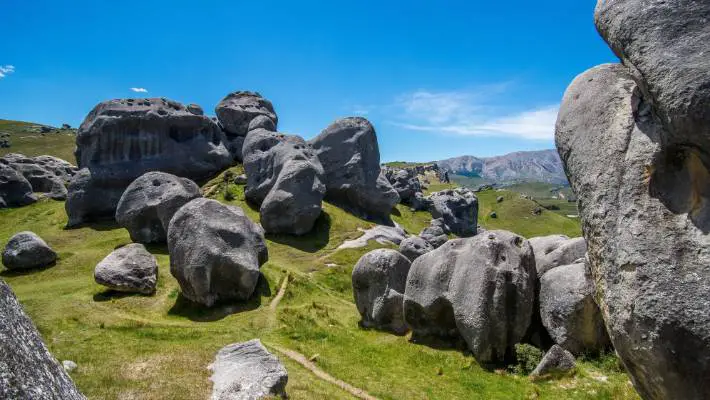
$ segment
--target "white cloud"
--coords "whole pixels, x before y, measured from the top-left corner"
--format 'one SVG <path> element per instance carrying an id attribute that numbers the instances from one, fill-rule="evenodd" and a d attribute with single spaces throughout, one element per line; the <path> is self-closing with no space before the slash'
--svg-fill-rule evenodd
<path id="1" fill-rule="evenodd" d="M 3 78 L 10 74 L 15 72 L 15 67 L 12 65 L 0 65 L 0 78 Z"/>
<path id="2" fill-rule="evenodd" d="M 148 91 L 147 89 L 138 87 L 133 87 L 129 89 L 133 91 L 133 92 L 142 93 L 147 93 Z"/>
<path id="3" fill-rule="evenodd" d="M 464 135 L 516 137 L 531 140 L 548 140 L 554 138 L 554 127 L 558 110 L 557 104 L 502 114 L 499 109 L 489 106 L 485 100 L 491 96 L 490 90 L 477 90 L 479 91 L 438 92 L 419 91 L 398 97 L 395 102 L 398 117 L 395 125 L 411 130 Z M 497 88 L 502 91 L 502 86 L 491 86 Z"/>

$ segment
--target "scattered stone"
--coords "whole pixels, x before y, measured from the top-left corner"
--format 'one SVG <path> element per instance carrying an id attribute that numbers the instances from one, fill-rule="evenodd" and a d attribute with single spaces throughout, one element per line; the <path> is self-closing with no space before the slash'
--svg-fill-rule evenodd
<path id="1" fill-rule="evenodd" d="M 553 345 L 545 354 L 542 360 L 529 376 L 536 377 L 551 374 L 563 374 L 571 371 L 576 368 L 576 361 L 573 355 L 562 347 L 558 345 Z"/>
<path id="2" fill-rule="evenodd" d="M 70 373 L 77 369 L 78 367 L 78 365 L 73 361 L 69 360 L 66 360 L 62 361 L 62 366 L 65 372 Z"/>
<path id="3" fill-rule="evenodd" d="M 497 213 L 494 211 L 492 211 L 489 215 L 490 218 L 496 219 L 497 217 Z"/>
<path id="4" fill-rule="evenodd" d="M 40 334 L 30 319 L 23 310 L 9 286 L 0 278 L 0 337 L 0 399 L 42 399 L 85 400 L 84 396 L 79 392 L 69 376 L 51 354 L 43 342 Z"/>
<path id="5" fill-rule="evenodd" d="M 478 213 L 478 200 L 473 191 L 465 188 L 457 188 L 442 191 L 431 194 L 428 198 L 432 203 L 430 211 L 434 219 L 442 218 L 446 226 L 448 231 L 463 237 L 475 235 L 476 233 Z"/>
<path id="6" fill-rule="evenodd" d="M 253 399 L 271 398 L 275 396 L 286 398 L 286 387 L 288 380 L 288 373 L 277 357 L 273 355 L 264 347 L 259 339 L 254 339 L 246 342 L 231 344 L 219 350 L 213 363 L 208 367 L 212 372 L 210 379 L 213 383 L 212 400 Z"/>
<path id="7" fill-rule="evenodd" d="M 23 270 L 46 267 L 55 263 L 57 256 L 56 252 L 43 240 L 33 232 L 27 231 L 23 231 L 12 236 L 4 248 L 2 255 L 2 261 L 5 267 L 10 270 Z"/>
<path id="8" fill-rule="evenodd" d="M 535 207 L 531 212 L 532 215 L 538 216 L 542 214 L 543 210 L 541 207 Z"/>
<path id="9" fill-rule="evenodd" d="M 215 200 L 199 198 L 186 204 L 173 216 L 168 229 L 168 246 L 170 257 L 171 274 L 176 278 L 181 287 L 183 295 L 189 300 L 210 307 L 218 301 L 227 300 L 246 300 L 253 294 L 260 274 L 259 267 L 268 260 L 268 254 L 262 228 L 248 219 L 241 208 L 222 204 Z"/>
<path id="10" fill-rule="evenodd" d="M 344 241 L 337 249 L 356 248 L 365 247 L 370 240 L 374 240 L 378 243 L 383 244 L 390 244 L 399 245 L 407 236 L 406 232 L 400 226 L 395 223 L 394 226 L 390 226 L 378 225 L 372 228 L 366 230 L 361 228 L 357 229 L 363 233 L 363 235 L 356 239 Z"/>
<path id="11" fill-rule="evenodd" d="M 503 202 L 504 201 L 504 197 L 503 196 L 499 196 L 496 198 L 496 202 L 499 203 Z"/>
<path id="12" fill-rule="evenodd" d="M 237 185 L 246 185 L 248 181 L 246 174 L 240 174 L 235 177 L 233 182 Z"/>
<path id="13" fill-rule="evenodd" d="M 158 265 L 154 256 L 140 243 L 132 243 L 113 251 L 95 266 L 94 276 L 96 283 L 107 287 L 112 290 L 123 292 L 145 294 L 149 295 L 155 293 L 158 275 Z"/>
<path id="14" fill-rule="evenodd" d="M 417 236 L 412 236 L 403 240 L 400 244 L 399 251 L 406 257 L 411 261 L 413 261 L 420 256 L 434 250 L 434 246 L 421 237 Z"/>
<path id="15" fill-rule="evenodd" d="M 177 210 L 185 204 L 194 199 L 202 196 L 199 187 L 192 181 L 186 178 L 180 178 L 171 174 L 160 172 L 149 172 L 140 176 L 127 187 L 120 199 L 117 206 L 115 218 L 119 225 L 127 229 L 133 241 L 141 243 L 165 243 L 167 236 L 167 230 L 170 220 Z"/>
<path id="16" fill-rule="evenodd" d="M 402 303 L 407 277 L 411 263 L 405 256 L 395 250 L 389 249 L 377 249 L 363 255 L 356 264 L 352 273 L 352 282 L 355 301 L 358 310 L 361 316 L 360 326 L 390 331 L 399 334 L 405 334 L 408 329 L 403 319 Z"/>
<path id="17" fill-rule="evenodd" d="M 28 205 L 37 201 L 36 197 L 33 193 L 31 184 L 19 173 L 9 166 L 0 163 L 0 208 L 17 207 Z"/>

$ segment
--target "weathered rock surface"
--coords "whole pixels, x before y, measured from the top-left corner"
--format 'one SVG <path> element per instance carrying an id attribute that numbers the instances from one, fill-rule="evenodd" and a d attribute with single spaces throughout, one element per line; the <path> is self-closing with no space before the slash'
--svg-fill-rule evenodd
<path id="1" fill-rule="evenodd" d="M 456 188 L 433 193 L 428 198 L 432 203 L 429 209 L 434 219 L 442 218 L 447 228 L 447 230 L 459 236 L 471 236 L 476 234 L 477 230 L 478 204 L 478 200 L 473 191 L 465 188 Z"/>
<path id="2" fill-rule="evenodd" d="M 126 99 L 106 101 L 96 106 L 88 115 L 78 130 L 76 157 L 80 170 L 71 181 L 66 206 L 70 226 L 103 218 L 113 218 L 121 196 L 130 183 L 148 171 L 161 171 L 198 181 L 205 179 L 231 164 L 232 159 L 225 144 L 226 138 L 217 124 L 206 116 L 195 114 L 179 103 L 168 99 L 153 98 L 149 99 Z"/>
<path id="3" fill-rule="evenodd" d="M 542 275 L 540 282 L 540 312 L 542 324 L 555 342 L 576 355 L 580 355 L 586 352 L 596 352 L 605 349 L 610 343 L 601 313 L 594 299 L 594 285 L 584 263 L 560 266 Z"/>
<path id="4" fill-rule="evenodd" d="M 246 136 L 250 128 L 250 124 L 252 120 L 259 116 L 264 116 L 272 121 L 275 130 L 278 120 L 272 104 L 270 101 L 262 97 L 259 93 L 246 91 L 237 91 L 226 95 L 215 108 L 215 113 L 222 127 L 229 136 Z"/>
<path id="5" fill-rule="evenodd" d="M 557 246 L 550 251 L 539 255 L 535 252 L 536 258 L 536 265 L 538 277 L 540 277 L 552 269 L 562 265 L 568 265 L 573 263 L 577 260 L 584 258 L 587 250 L 586 242 L 583 237 L 568 239 L 557 243 Z"/>
<path id="6" fill-rule="evenodd" d="M 140 243 L 132 243 L 113 251 L 95 266 L 94 277 L 96 282 L 113 290 L 132 293 L 153 294 L 156 289 L 158 274 L 158 265 L 154 256 Z"/>
<path id="7" fill-rule="evenodd" d="M 10 270 L 21 270 L 37 268 L 41 268 L 53 264 L 57 258 L 57 254 L 47 243 L 34 233 L 29 231 L 25 231 L 16 234 L 11 237 L 4 249 L 2 255 L 2 261 L 5 267 Z"/>
<path id="8" fill-rule="evenodd" d="M 389 220 L 390 211 L 400 200 L 396 191 L 381 173 L 379 148 L 374 127 L 365 118 L 354 117 L 337 120 L 316 137 L 310 141 L 325 171 L 326 198 L 344 208 L 367 218 L 378 220 Z"/>
<path id="9" fill-rule="evenodd" d="M 357 229 L 363 233 L 363 235 L 355 239 L 344 241 L 337 249 L 356 248 L 365 247 L 370 240 L 374 240 L 381 244 L 390 244 L 399 245 L 407 236 L 406 232 L 399 226 L 395 222 L 395 226 L 390 226 L 378 225 L 366 230 L 361 228 Z"/>
<path id="10" fill-rule="evenodd" d="M 481 363 L 497 362 L 509 359 L 514 356 L 514 345 L 522 339 L 530 323 L 533 310 L 535 283 L 536 278 L 533 252 L 527 241 L 521 237 L 506 231 L 490 231 L 472 238 L 451 240 L 439 248 L 416 259 L 412 264 L 407 280 L 404 299 L 405 320 L 413 330 L 413 337 L 436 336 L 447 338 L 462 337 L 477 360 Z"/>
<path id="11" fill-rule="evenodd" d="M 42 340 L 41 336 L 30 319 L 25 313 L 9 286 L 4 281 L 0 280 L 0 346 L 0 398 L 9 399 L 85 400 L 85 398 L 78 390 L 71 379 L 56 360 L 50 353 Z"/>
<path id="12" fill-rule="evenodd" d="M 246 342 L 231 344 L 219 350 L 213 363 L 209 366 L 213 373 L 210 379 L 213 383 L 212 400 L 240 400 L 270 398 L 274 396 L 286 397 L 286 387 L 288 380 L 288 373 L 280 361 L 265 348 L 259 339 L 254 339 Z"/>
<path id="13" fill-rule="evenodd" d="M 241 208 L 222 204 L 214 200 L 199 198 L 186 204 L 173 216 L 168 229 L 168 246 L 170 257 L 171 274 L 176 278 L 181 287 L 183 295 L 189 300 L 209 307 L 222 300 L 246 300 L 253 294 L 260 274 L 259 267 L 268 260 L 268 253 L 264 239 L 262 228 L 247 218 Z"/>
<path id="14" fill-rule="evenodd" d="M 423 211 L 428 210 L 431 205 L 431 201 L 424 196 L 422 192 L 416 192 L 410 200 L 410 206 L 412 210 L 417 211 Z"/>
<path id="15" fill-rule="evenodd" d="M 415 199 L 415 195 L 422 192 L 421 184 L 413 170 L 407 169 L 400 169 L 396 170 L 388 170 L 386 175 L 385 175 L 392 186 L 398 194 L 402 203 L 407 204 L 411 204 L 416 201 Z"/>
<path id="16" fill-rule="evenodd" d="M 695 1 L 664 2 L 627 0 L 599 2 L 597 8 L 597 24 L 600 31 L 633 72 L 623 65 L 600 65 L 577 77 L 565 94 L 557 121 L 556 143 L 572 186 L 579 199 L 580 216 L 587 244 L 591 271 L 597 286 L 597 296 L 613 344 L 641 396 L 648 399 L 710 399 L 710 304 L 710 242 L 709 173 L 707 158 L 710 120 L 708 102 L 708 60 L 710 3 Z"/>
<path id="17" fill-rule="evenodd" d="M 449 240 L 446 228 L 441 219 L 435 219 L 429 224 L 431 225 L 427 227 L 420 232 L 419 236 L 430 244 L 433 248 L 438 248 Z"/>
<path id="18" fill-rule="evenodd" d="M 434 246 L 421 237 L 417 236 L 410 236 L 401 242 L 400 245 L 399 251 L 406 257 L 411 261 L 413 261 L 422 255 L 434 250 Z"/>
<path id="19" fill-rule="evenodd" d="M 360 325 L 394 332 L 402 335 L 408 330 L 404 320 L 402 306 L 404 292 L 411 261 L 395 250 L 389 249 L 377 249 L 363 255 L 356 264 L 352 273 L 352 282 L 355 302 L 361 317 Z"/>
<path id="20" fill-rule="evenodd" d="M 69 181 L 76 171 L 76 167 L 65 161 L 55 157 L 45 155 L 34 157 L 27 157 L 21 154 L 11 153 L 0 158 L 0 163 L 9 166 L 25 177 L 32 187 L 32 191 L 44 193 L 49 197 L 56 200 L 65 200 L 67 195 L 66 185 Z"/>
<path id="21" fill-rule="evenodd" d="M 192 200 L 202 196 L 199 187 L 192 181 L 186 178 L 180 178 L 171 174 L 160 172 L 149 172 L 140 176 L 129 185 L 121 196 L 117 206 L 115 218 L 120 225 L 127 229 L 133 241 L 141 243 L 164 243 L 167 238 L 167 229 L 171 218 L 180 207 Z"/>
<path id="22" fill-rule="evenodd" d="M 310 145 L 298 136 L 281 134 L 261 128 L 250 130 L 243 147 L 244 166 L 247 177 L 247 185 L 245 189 L 245 197 L 251 202 L 260 206 L 261 223 L 267 233 L 283 233 L 300 235 L 311 231 L 316 220 L 321 214 L 322 200 L 326 191 L 323 168 Z"/>
<path id="23" fill-rule="evenodd" d="M 556 235 L 552 235 L 529 238 L 529 242 L 534 252 L 537 259 L 548 254 L 560 246 L 564 242 L 570 238 L 565 235 L 558 234 Z"/>
<path id="24" fill-rule="evenodd" d="M 25 206 L 33 203 L 37 201 L 36 197 L 33 193 L 31 184 L 19 173 L 12 168 L 4 164 L 0 164 L 0 208 Z"/>
<path id="25" fill-rule="evenodd" d="M 576 361 L 573 355 L 562 347 L 558 345 L 553 345 L 545 354 L 540 362 L 530 375 L 534 377 L 550 374 L 556 374 L 565 373 L 573 370 L 576 366 Z"/>

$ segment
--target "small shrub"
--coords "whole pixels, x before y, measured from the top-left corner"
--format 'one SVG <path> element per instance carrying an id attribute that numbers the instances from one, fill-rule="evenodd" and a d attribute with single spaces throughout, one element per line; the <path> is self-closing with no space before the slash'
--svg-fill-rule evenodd
<path id="1" fill-rule="evenodd" d="M 512 370 L 515 374 L 524 375 L 529 375 L 536 367 L 542 359 L 543 355 L 543 351 L 529 344 L 515 344 L 516 360 L 516 364 L 512 366 Z"/>

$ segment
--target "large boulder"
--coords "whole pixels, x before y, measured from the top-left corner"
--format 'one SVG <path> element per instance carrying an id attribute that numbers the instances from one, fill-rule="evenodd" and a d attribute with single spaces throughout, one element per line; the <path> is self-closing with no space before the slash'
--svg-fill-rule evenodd
<path id="1" fill-rule="evenodd" d="M 288 380 L 288 373 L 277 357 L 273 355 L 264 347 L 259 339 L 254 339 L 246 342 L 230 344 L 219 350 L 213 363 L 209 367 L 212 372 L 210 379 L 213 383 L 211 400 L 259 399 L 279 397 L 286 397 L 286 387 Z"/>
<path id="2" fill-rule="evenodd" d="M 261 227 L 248 219 L 241 208 L 222 204 L 214 200 L 199 198 L 188 203 L 178 210 L 170 222 L 168 230 L 168 246 L 170 257 L 170 271 L 180 284 L 183 296 L 192 301 L 209 307 L 222 300 L 246 300 L 253 294 L 259 278 L 261 265 L 267 261 L 268 253 Z"/>
<path id="3" fill-rule="evenodd" d="M 420 236 L 411 236 L 403 240 L 400 244 L 399 251 L 406 257 L 410 260 L 413 261 L 422 255 L 434 250 L 434 246 Z"/>
<path id="4" fill-rule="evenodd" d="M 536 259 L 549 253 L 556 249 L 564 242 L 570 238 L 566 235 L 558 234 L 536 237 L 528 239 L 531 246 L 532 247 L 536 257 Z"/>
<path id="5" fill-rule="evenodd" d="M 448 233 L 449 233 L 445 224 L 442 219 L 438 218 L 431 221 L 429 226 L 425 228 L 420 232 L 419 236 L 427 242 L 434 248 L 438 248 L 449 240 Z"/>
<path id="6" fill-rule="evenodd" d="M 4 248 L 2 255 L 2 261 L 5 267 L 10 270 L 22 270 L 45 267 L 54 264 L 57 258 L 56 252 L 42 239 L 34 233 L 29 231 L 23 231 L 12 236 Z"/>
<path id="7" fill-rule="evenodd" d="M 573 355 L 564 348 L 558 345 L 553 345 L 545 354 L 540 362 L 529 376 L 536 377 L 551 374 L 563 374 L 574 370 L 576 366 L 576 361 Z"/>
<path id="8" fill-rule="evenodd" d="M 115 218 L 118 223 L 127 229 L 133 241 L 141 243 L 164 243 L 167 238 L 167 230 L 170 220 L 177 210 L 185 204 L 194 199 L 202 196 L 200 189 L 194 182 L 186 178 L 180 178 L 171 174 L 160 172 L 149 172 L 142 175 L 132 182 L 126 189 L 119 200 L 116 211 Z"/>
<path id="9" fill-rule="evenodd" d="M 459 336 L 463 338 L 479 363 L 507 361 L 514 357 L 514 345 L 520 342 L 529 327 L 533 311 L 536 278 L 533 252 L 526 239 L 506 231 L 490 231 L 472 238 L 451 240 L 441 247 L 418 258 L 413 262 L 408 276 L 404 299 L 404 311 L 405 319 L 412 329 L 414 338 L 432 335 L 450 339 Z"/>
<path id="10" fill-rule="evenodd" d="M 405 204 L 411 204 L 418 201 L 415 197 L 416 194 L 422 192 L 421 184 L 413 170 L 407 169 L 400 169 L 396 170 L 389 170 L 386 176 L 391 185 L 397 192 L 400 198 L 400 201 Z"/>
<path id="11" fill-rule="evenodd" d="M 384 175 L 381 174 L 379 149 L 375 129 L 366 119 L 358 117 L 338 119 L 310 141 L 325 171 L 326 198 L 340 206 L 363 217 L 378 220 L 389 220 L 390 211 L 400 201 L 399 196 Z"/>
<path id="12" fill-rule="evenodd" d="M 698 1 L 627 1 L 599 2 L 603 24 L 600 28 L 610 42 L 623 41 L 625 46 L 615 47 L 647 81 L 638 77 L 623 65 L 604 65 L 596 67 L 578 76 L 565 93 L 556 125 L 556 144 L 573 189 L 578 196 L 580 216 L 587 245 L 591 271 L 597 290 L 597 298 L 613 344 L 641 396 L 648 399 L 710 399 L 710 314 L 708 310 L 710 295 L 710 191 L 710 171 L 705 157 L 708 153 L 708 97 L 702 93 L 710 87 L 695 84 L 710 77 L 707 68 L 699 68 L 707 59 L 705 49 L 710 45 L 707 36 L 710 3 Z M 658 58 L 650 64 L 635 62 L 637 55 L 626 54 L 627 47 L 639 52 L 638 56 Z M 679 90 L 666 91 L 660 82 L 671 84 Z M 626 14 L 625 9 L 632 10 L 635 16 Z"/>
<path id="13" fill-rule="evenodd" d="M 0 280 L 0 338 L 0 398 L 9 399 L 85 400 L 85 398 L 78 390 L 69 376 L 50 353 L 44 343 L 40 334 L 30 319 L 25 313 L 10 288 L 4 281 Z"/>
<path id="14" fill-rule="evenodd" d="M 477 231 L 478 205 L 478 200 L 474 192 L 469 189 L 463 188 L 456 188 L 433 193 L 427 198 L 432 202 L 429 210 L 435 219 L 442 218 L 446 226 L 448 231 L 463 237 L 475 235 Z"/>
<path id="15" fill-rule="evenodd" d="M 71 181 L 66 206 L 69 227 L 103 218 L 113 218 L 120 198 L 127 187 L 138 177 L 149 171 L 161 171 L 198 181 L 208 178 L 231 164 L 232 159 L 225 145 L 226 138 L 217 124 L 206 116 L 195 114 L 178 102 L 162 98 L 146 99 L 125 99 L 102 102 L 93 109 L 82 123 L 77 133 L 77 148 L 75 153 L 80 170 Z"/>
<path id="16" fill-rule="evenodd" d="M 14 169 L 25 177 L 32 187 L 32 191 L 44 193 L 49 197 L 56 200 L 65 200 L 67 196 L 67 192 L 66 185 L 69 181 L 76 171 L 76 167 L 65 161 L 55 157 L 45 155 L 34 157 L 27 157 L 21 154 L 11 153 L 0 158 L 0 163 L 8 166 Z"/>
<path id="17" fill-rule="evenodd" d="M 562 265 L 568 265 L 574 263 L 579 260 L 584 258 L 587 250 L 586 242 L 583 237 L 577 237 L 559 242 L 555 248 L 548 252 L 540 254 L 535 253 L 536 259 L 536 266 L 538 277 L 543 275 L 552 269 Z"/>
<path id="18" fill-rule="evenodd" d="M 215 109 L 215 113 L 221 125 L 227 134 L 231 136 L 246 136 L 249 130 L 250 124 L 252 120 L 259 116 L 264 116 L 273 122 L 274 130 L 277 124 L 278 119 L 271 102 L 263 97 L 258 92 L 241 91 L 237 91 L 229 94 L 220 101 Z"/>
<path id="19" fill-rule="evenodd" d="M 94 273 L 95 281 L 99 284 L 107 287 L 112 290 L 131 293 L 149 294 L 153 294 L 156 289 L 158 274 L 158 265 L 154 256 L 140 243 L 132 243 L 113 251 L 96 265 Z"/>
<path id="20" fill-rule="evenodd" d="M 25 177 L 9 166 L 0 163 L 0 208 L 25 206 L 33 203 L 37 201 L 36 197 L 33 193 L 32 187 Z"/>
<path id="21" fill-rule="evenodd" d="M 583 263 L 560 266 L 542 275 L 540 282 L 540 314 L 543 325 L 555 343 L 560 345 L 574 354 L 579 355 L 589 352 L 593 353 L 603 350 L 608 347 L 610 343 L 601 313 L 594 299 L 594 284 Z"/>
<path id="22" fill-rule="evenodd" d="M 321 213 L 322 202 L 326 189 L 323 182 L 324 174 L 323 169 L 311 146 L 298 136 L 281 134 L 261 128 L 257 128 L 250 131 L 243 145 L 244 166 L 247 177 L 245 196 L 250 202 L 260 206 L 261 224 L 267 233 L 283 233 L 300 235 L 310 232 Z"/>
<path id="23" fill-rule="evenodd" d="M 403 296 L 411 261 L 395 250 L 389 249 L 377 249 L 363 255 L 356 264 L 352 273 L 352 282 L 355 301 L 358 310 L 361 316 L 360 324 L 364 327 L 370 327 L 390 331 L 400 334 L 407 332 L 407 327 L 404 321 L 402 306 L 403 302 Z"/>

